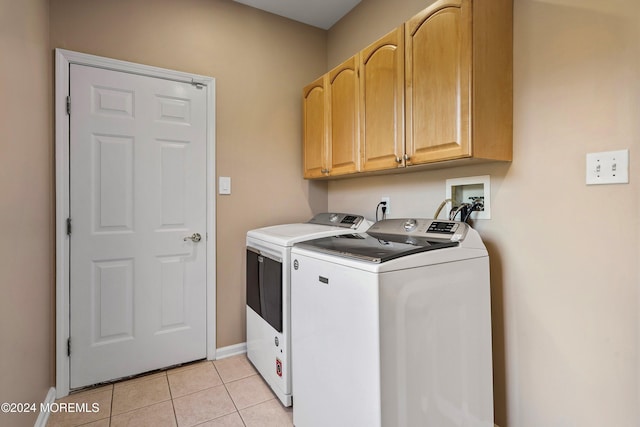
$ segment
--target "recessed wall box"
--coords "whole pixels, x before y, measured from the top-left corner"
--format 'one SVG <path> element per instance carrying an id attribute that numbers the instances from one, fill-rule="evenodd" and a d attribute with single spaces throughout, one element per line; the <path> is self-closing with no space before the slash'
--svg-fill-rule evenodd
<path id="1" fill-rule="evenodd" d="M 482 200 L 484 205 L 483 210 L 479 211 L 474 211 L 471 215 L 471 219 L 491 219 L 491 203 L 490 196 L 491 192 L 490 185 L 490 175 L 466 177 L 446 180 L 446 199 L 452 200 L 447 205 L 446 213 L 448 217 L 448 212 L 455 209 L 463 203 L 472 203 L 477 199 Z M 460 221 L 460 218 L 455 219 Z"/>

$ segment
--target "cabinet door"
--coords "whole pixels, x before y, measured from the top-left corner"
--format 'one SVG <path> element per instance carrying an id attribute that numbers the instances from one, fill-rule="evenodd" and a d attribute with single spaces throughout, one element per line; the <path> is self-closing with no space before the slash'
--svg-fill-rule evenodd
<path id="1" fill-rule="evenodd" d="M 404 166 L 403 156 L 404 152 L 404 27 L 401 26 L 368 47 L 361 52 L 360 73 L 360 134 L 362 171 L 371 171 L 396 168 Z"/>
<path id="2" fill-rule="evenodd" d="M 326 98 L 327 80 L 325 75 L 304 88 L 303 93 L 303 172 L 304 178 L 315 178 L 325 176 L 328 171 L 327 159 L 328 157 L 327 147 L 328 115 Z"/>
<path id="3" fill-rule="evenodd" d="M 329 72 L 329 155 L 330 175 L 340 175 L 359 171 L 359 100 L 358 95 L 359 91 L 357 63 L 357 56 L 354 56 Z"/>
<path id="4" fill-rule="evenodd" d="M 471 6 L 469 0 L 440 0 L 408 21 L 405 28 L 406 54 L 406 99 L 407 153 L 409 157 L 407 164 L 416 164 L 471 156 L 471 120 L 470 116 L 471 90 Z"/>

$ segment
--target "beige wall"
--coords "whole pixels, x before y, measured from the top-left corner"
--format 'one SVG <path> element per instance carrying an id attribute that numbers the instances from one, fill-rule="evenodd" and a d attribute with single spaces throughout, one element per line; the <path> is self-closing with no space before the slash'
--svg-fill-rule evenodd
<path id="1" fill-rule="evenodd" d="M 244 295 L 244 243 L 247 230 L 266 225 L 307 220 L 313 212 L 326 210 L 326 184 L 309 183 L 301 179 L 301 93 L 303 85 L 326 70 L 326 32 L 226 0 L 51 0 L 51 46 L 124 60 L 216 77 L 216 159 L 217 175 L 232 177 L 232 195 L 217 197 L 217 310 L 217 348 L 245 342 Z"/>
<path id="2" fill-rule="evenodd" d="M 0 343 L 0 402 L 43 402 L 53 380 L 53 178 L 51 71 L 52 67 L 48 35 L 48 0 L 0 0 L 0 222 Z M 35 424 L 37 413 L 7 415 L 0 412 L 0 426 L 27 426 Z"/>
<path id="3" fill-rule="evenodd" d="M 334 181 L 329 184 L 329 209 L 359 212 L 371 217 L 381 196 L 391 196 L 393 217 L 431 217 L 444 196 L 446 178 L 491 174 L 492 198 L 492 219 L 475 223 L 487 244 L 491 255 L 496 421 L 503 427 L 577 426 L 640 426 L 638 389 L 640 250 L 640 4 L 635 0 L 600 1 L 596 0 L 514 0 L 514 161 L 510 164 L 498 164 L 389 176 L 371 177 Z M 409 0 L 393 2 L 393 9 L 382 0 L 365 0 L 329 32 L 328 66 L 335 65 L 412 15 L 420 2 Z M 630 148 L 630 185 L 585 186 L 585 154 L 589 152 Z M 420 9 L 432 2 L 424 1 Z"/>
<path id="4" fill-rule="evenodd" d="M 53 170 L 51 86 L 51 49 L 57 47 L 216 77 L 217 81 L 217 173 L 232 177 L 233 195 L 218 197 L 218 347 L 244 342 L 244 236 L 247 229 L 274 223 L 298 221 L 326 208 L 361 213 L 372 219 L 379 196 L 391 196 L 394 216 L 430 217 L 443 196 L 445 178 L 491 174 L 493 219 L 476 223 L 489 248 L 492 262 L 496 420 L 503 427 L 639 425 L 639 381 L 640 188 L 638 183 L 640 163 L 640 3 L 634 0 L 514 0 L 514 163 L 334 181 L 328 184 L 304 182 L 300 177 L 301 87 L 432 2 L 428 0 L 365 0 L 327 33 L 225 0 L 50 0 L 0 1 L 0 118 L 0 219 L 3 226 L 0 250 L 0 329 L 0 401 L 40 402 L 53 382 Z M 584 183 L 584 153 L 621 148 L 631 149 L 631 184 L 588 188 Z M 31 425 L 36 416 L 0 416 L 0 424 Z"/>

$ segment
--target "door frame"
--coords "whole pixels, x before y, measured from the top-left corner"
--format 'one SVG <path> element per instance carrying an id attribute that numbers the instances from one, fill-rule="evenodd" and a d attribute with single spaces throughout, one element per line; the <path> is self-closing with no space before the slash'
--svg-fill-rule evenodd
<path id="1" fill-rule="evenodd" d="M 76 64 L 187 83 L 202 85 L 207 94 L 206 141 L 206 181 L 206 195 L 207 199 L 206 222 L 206 321 L 207 329 L 206 338 L 207 360 L 214 360 L 216 356 L 216 229 L 215 166 L 215 82 L 214 78 L 70 51 L 62 49 L 55 49 L 55 167 L 56 215 L 55 219 L 56 241 L 56 337 L 56 397 L 60 398 L 68 395 L 70 390 L 70 359 L 67 353 L 67 344 L 70 333 L 69 240 L 67 233 L 67 219 L 70 215 L 69 208 L 70 181 L 69 164 L 69 149 L 70 127 L 67 112 L 67 97 L 70 92 L 69 68 L 70 64 Z"/>

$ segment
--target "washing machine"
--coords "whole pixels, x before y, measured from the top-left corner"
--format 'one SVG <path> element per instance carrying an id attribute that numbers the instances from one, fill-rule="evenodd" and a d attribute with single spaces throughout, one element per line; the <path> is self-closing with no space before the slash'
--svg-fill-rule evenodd
<path id="1" fill-rule="evenodd" d="M 366 231 L 372 223 L 359 215 L 340 213 L 319 213 L 305 223 L 283 224 L 256 229 L 248 232 L 246 238 L 246 316 L 247 354 L 248 358 L 285 407 L 292 405 L 291 331 L 290 302 L 290 252 L 295 243 L 316 238 Z"/>
<path id="2" fill-rule="evenodd" d="M 365 233 L 353 233 L 310 240 L 296 244 L 292 250 L 291 297 L 294 407 L 292 417 L 297 427 L 347 426 L 352 427 L 424 427 L 493 427 L 492 349 L 489 270 L 489 257 L 479 234 L 464 222 L 418 219 L 392 219 L 377 222 Z"/>

